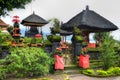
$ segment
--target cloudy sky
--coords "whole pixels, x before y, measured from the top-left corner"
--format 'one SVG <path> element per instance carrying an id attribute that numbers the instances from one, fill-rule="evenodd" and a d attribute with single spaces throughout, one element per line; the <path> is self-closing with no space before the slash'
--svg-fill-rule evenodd
<path id="1" fill-rule="evenodd" d="M 5 22 L 12 25 L 12 21 L 11 23 L 12 18 L 14 15 L 18 15 L 20 17 L 20 21 L 21 20 L 25 18 L 31 14 L 33 13 L 33 11 L 38 15 L 47 20 L 54 18 L 58 18 L 59 20 L 64 22 L 64 23 L 66 22 L 74 16 L 79 13 L 84 9 L 85 9 L 86 5 L 89 5 L 89 8 L 107 19 L 112 22 L 119 27 L 120 27 L 120 8 L 119 10 L 120 4 L 120 0 L 33 0 L 32 3 L 27 4 L 25 9 L 14 9 L 13 11 L 9 12 L 9 16 L 4 18 L 2 18 Z M 114 37 L 119 40 L 120 40 L 119 30 L 118 30 L 114 32 L 113 33 Z M 44 30 L 48 31 L 48 28 L 45 27 Z M 24 28 L 22 25 L 21 28 Z"/>

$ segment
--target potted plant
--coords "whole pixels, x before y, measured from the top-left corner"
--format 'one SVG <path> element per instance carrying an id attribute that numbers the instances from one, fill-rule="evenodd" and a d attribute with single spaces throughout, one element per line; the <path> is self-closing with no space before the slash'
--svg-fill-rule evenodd
<path id="1" fill-rule="evenodd" d="M 89 59 L 89 55 L 85 53 L 87 53 L 87 48 L 85 47 L 83 48 L 82 49 L 79 59 L 79 66 L 83 68 L 89 68 L 89 63 L 90 65 Z"/>
<path id="2" fill-rule="evenodd" d="M 57 48 L 54 52 L 55 64 L 55 69 L 58 70 L 63 70 L 64 69 L 64 65 L 62 53 L 62 49 L 61 48 Z"/>

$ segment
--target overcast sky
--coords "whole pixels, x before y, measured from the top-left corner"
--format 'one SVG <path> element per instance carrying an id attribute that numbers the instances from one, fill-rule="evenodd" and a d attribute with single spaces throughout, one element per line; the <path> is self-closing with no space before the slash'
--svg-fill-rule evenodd
<path id="1" fill-rule="evenodd" d="M 99 14 L 107 19 L 112 22 L 119 27 L 120 27 L 120 0 L 33 0 L 32 3 L 27 4 L 25 9 L 14 9 L 14 11 L 9 12 L 9 15 L 11 15 L 5 18 L 2 18 L 6 23 L 11 24 L 12 24 L 11 20 L 14 15 L 18 15 L 20 17 L 20 21 L 21 20 L 25 18 L 31 14 L 33 13 L 33 11 L 38 15 L 47 20 L 54 18 L 58 18 L 59 20 L 64 22 L 64 23 L 66 22 L 74 16 L 79 13 L 84 9 L 85 9 L 86 5 L 89 5 L 89 8 Z M 117 31 L 113 32 L 113 33 L 115 37 L 116 38 L 120 40 L 120 38 L 119 31 Z M 47 28 L 44 29 L 47 30 Z"/>

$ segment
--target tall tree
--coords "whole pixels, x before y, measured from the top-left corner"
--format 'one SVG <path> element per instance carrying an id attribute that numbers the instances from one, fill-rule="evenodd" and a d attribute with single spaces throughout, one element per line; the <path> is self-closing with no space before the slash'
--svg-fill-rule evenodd
<path id="1" fill-rule="evenodd" d="M 8 13 L 8 12 L 13 10 L 15 8 L 19 9 L 20 8 L 25 8 L 25 5 L 33 0 L 0 0 L 0 16 L 3 15 L 9 14 Z"/>

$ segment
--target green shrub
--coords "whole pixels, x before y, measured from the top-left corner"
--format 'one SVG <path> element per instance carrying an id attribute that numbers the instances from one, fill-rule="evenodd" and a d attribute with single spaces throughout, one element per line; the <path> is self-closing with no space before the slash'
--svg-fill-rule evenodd
<path id="1" fill-rule="evenodd" d="M 75 40 L 78 42 L 82 42 L 83 41 L 83 37 L 81 36 L 75 36 Z"/>
<path id="2" fill-rule="evenodd" d="M 48 39 L 44 41 L 44 45 L 47 46 L 51 46 L 52 44 Z"/>
<path id="3" fill-rule="evenodd" d="M 42 43 L 43 39 L 41 38 L 36 38 L 36 43 Z"/>
<path id="4" fill-rule="evenodd" d="M 32 38 L 25 37 L 24 40 L 25 43 L 31 43 L 31 40 Z"/>
<path id="5" fill-rule="evenodd" d="M 102 70 L 98 70 L 96 71 L 98 75 L 107 76 L 107 71 Z"/>
<path id="6" fill-rule="evenodd" d="M 61 36 L 57 35 L 51 35 L 47 36 L 47 39 L 52 42 L 60 42 L 61 40 Z"/>
<path id="7" fill-rule="evenodd" d="M 9 74 L 13 74 L 11 75 L 19 77 L 32 76 L 38 76 L 47 75 L 45 74 L 49 73 L 50 69 L 50 67 L 53 63 L 54 60 L 46 53 L 45 53 L 43 49 L 31 47 L 27 48 L 17 48 L 11 49 L 11 55 L 7 56 L 3 64 L 1 65 L 3 65 L 7 68 L 5 69 L 8 69 Z"/>
<path id="8" fill-rule="evenodd" d="M 103 62 L 103 69 L 106 70 L 110 68 L 110 67 L 114 67 L 115 66 L 117 61 L 118 61 L 117 57 L 119 57 L 116 53 L 114 47 L 115 43 L 115 39 L 114 41 L 113 37 L 110 36 L 109 33 L 106 33 L 106 36 L 104 36 L 104 40 L 102 42 L 101 47 L 100 45 L 101 50 L 101 54 L 100 58 Z"/>
<path id="9" fill-rule="evenodd" d="M 87 42 L 82 42 L 82 47 L 87 47 Z"/>
<path id="10" fill-rule="evenodd" d="M 116 75 L 120 75 L 120 67 L 115 67 L 115 71 Z"/>
<path id="11" fill-rule="evenodd" d="M 86 69 L 88 70 L 84 70 L 83 73 L 86 74 L 94 75 L 95 73 L 93 69 Z"/>
<path id="12" fill-rule="evenodd" d="M 36 44 L 36 38 L 32 38 L 31 40 L 31 44 Z"/>
<path id="13" fill-rule="evenodd" d="M 0 66 L 0 80 L 4 80 L 6 77 L 7 69 L 5 69 Z"/>
<path id="14" fill-rule="evenodd" d="M 82 33 L 82 32 L 79 28 L 75 26 L 74 29 L 74 34 L 77 35 L 81 35 Z"/>
<path id="15" fill-rule="evenodd" d="M 101 60 L 90 60 L 90 68 L 98 68 L 102 67 L 103 63 Z"/>
<path id="16" fill-rule="evenodd" d="M 54 43 L 55 42 L 60 42 L 61 40 L 61 36 L 57 35 L 53 35 L 52 39 Z"/>
<path id="17" fill-rule="evenodd" d="M 112 67 L 107 70 L 108 74 L 115 75 L 120 75 L 120 68 L 118 67 Z"/>

